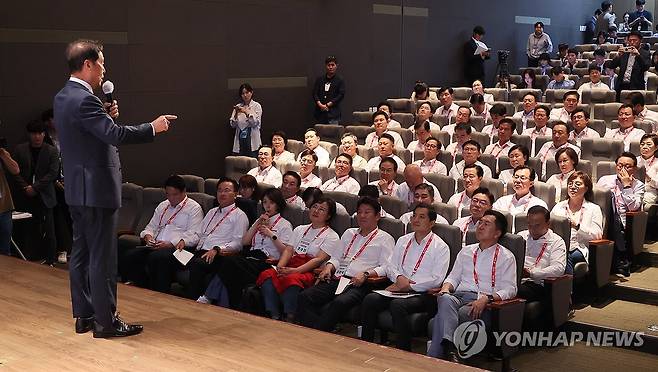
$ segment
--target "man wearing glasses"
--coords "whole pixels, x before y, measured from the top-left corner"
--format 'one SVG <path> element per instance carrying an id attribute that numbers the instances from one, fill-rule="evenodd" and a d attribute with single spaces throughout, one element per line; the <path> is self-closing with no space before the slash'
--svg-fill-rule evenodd
<path id="1" fill-rule="evenodd" d="M 558 122 L 554 124 L 552 132 L 552 141 L 544 144 L 538 152 L 536 156 L 542 163 L 542 175 L 545 175 L 546 171 L 546 163 L 548 159 L 554 159 L 558 150 L 565 147 L 570 147 L 575 151 L 580 159 L 581 150 L 579 147 L 568 142 L 568 139 L 570 135 L 571 127 L 564 122 Z"/>
<path id="2" fill-rule="evenodd" d="M 436 173 L 443 175 L 447 175 L 447 168 L 442 162 L 437 159 L 438 154 L 441 149 L 441 144 L 438 139 L 431 137 L 425 141 L 423 152 L 424 156 L 422 160 L 417 160 L 412 164 L 419 166 L 423 174 Z"/>
<path id="3" fill-rule="evenodd" d="M 571 118 L 572 122 L 573 131 L 569 134 L 569 141 L 575 141 L 577 146 L 581 146 L 582 139 L 587 138 L 600 138 L 600 134 L 595 130 L 589 127 L 589 113 L 582 109 L 576 109 L 572 114 Z"/>
<path id="4" fill-rule="evenodd" d="M 535 196 L 531 192 L 531 188 L 533 187 L 536 176 L 534 169 L 524 165 L 516 168 L 514 172 L 513 183 L 514 194 L 504 196 L 497 200 L 493 205 L 493 209 L 513 215 L 522 214 L 526 214 L 529 208 L 538 205 L 548 209 L 547 204 L 541 199 Z"/>

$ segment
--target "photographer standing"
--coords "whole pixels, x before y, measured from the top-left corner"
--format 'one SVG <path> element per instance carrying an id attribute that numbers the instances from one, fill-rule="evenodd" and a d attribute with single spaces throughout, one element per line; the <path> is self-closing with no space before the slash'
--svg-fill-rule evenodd
<path id="1" fill-rule="evenodd" d="M 619 101 L 621 90 L 644 90 L 645 86 L 644 73 L 648 70 L 651 65 L 651 59 L 649 51 L 641 47 L 642 36 L 639 31 L 631 31 L 627 38 L 626 46 L 619 49 L 618 56 L 613 59 L 610 63 L 610 68 L 614 69 L 619 67 L 618 83 L 614 85 L 617 92 L 617 101 Z"/>

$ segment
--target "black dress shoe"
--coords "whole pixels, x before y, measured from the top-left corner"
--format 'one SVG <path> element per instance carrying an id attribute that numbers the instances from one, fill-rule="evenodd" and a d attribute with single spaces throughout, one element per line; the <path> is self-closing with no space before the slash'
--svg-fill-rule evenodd
<path id="1" fill-rule="evenodd" d="M 141 333 L 143 330 L 143 326 L 135 324 L 129 324 L 124 321 L 117 315 L 111 327 L 104 327 L 94 321 L 93 338 L 101 338 L 124 337 L 135 335 Z"/>
<path id="2" fill-rule="evenodd" d="M 94 323 L 94 318 L 92 317 L 85 318 L 79 317 L 81 318 L 76 318 L 75 325 L 75 329 L 76 333 L 81 334 L 85 333 L 92 330 Z"/>

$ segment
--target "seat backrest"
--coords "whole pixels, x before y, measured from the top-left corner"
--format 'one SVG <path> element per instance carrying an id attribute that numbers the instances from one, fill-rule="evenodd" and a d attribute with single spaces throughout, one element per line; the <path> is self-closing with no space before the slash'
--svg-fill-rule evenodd
<path id="1" fill-rule="evenodd" d="M 282 217 L 291 223 L 294 230 L 294 228 L 303 224 L 303 210 L 298 205 L 292 204 L 288 204 L 281 214 Z"/>
<path id="2" fill-rule="evenodd" d="M 598 205 L 601 209 L 603 217 L 603 228 L 604 238 L 607 234 L 608 228 L 608 216 L 610 216 L 612 208 L 612 190 L 599 188 L 595 185 L 593 189 L 593 203 Z"/>
<path id="3" fill-rule="evenodd" d="M 563 98 L 565 93 L 569 91 L 570 90 L 564 89 L 546 89 L 545 96 L 545 102 L 553 104 L 554 103 L 556 103 L 563 102 Z"/>
<path id="4" fill-rule="evenodd" d="M 549 212 L 556 203 L 555 198 L 556 200 L 556 193 L 554 185 L 550 185 L 543 182 L 535 181 L 534 186 L 534 190 L 533 194 L 544 201 L 547 204 Z"/>
<path id="5" fill-rule="evenodd" d="M 340 144 L 341 137 L 345 131 L 345 127 L 343 125 L 329 124 L 315 124 L 314 128 L 316 132 L 324 141 L 329 142 L 335 144 Z"/>
<path id="6" fill-rule="evenodd" d="M 508 92 L 506 88 L 485 88 L 484 91 L 486 93 L 492 94 L 495 102 L 503 102 L 508 101 Z"/>
<path id="7" fill-rule="evenodd" d="M 425 176 L 426 180 L 434 185 L 438 190 L 441 195 L 442 200 L 447 201 L 454 194 L 455 190 L 455 181 L 452 177 L 446 176 L 439 174 L 434 173 L 432 174 L 426 174 Z"/>
<path id="8" fill-rule="evenodd" d="M 582 95 L 582 104 L 596 104 L 603 103 L 614 102 L 616 97 L 615 98 L 616 93 L 612 90 L 596 89 L 592 90 L 586 89 L 588 90 L 583 90 Z"/>
<path id="9" fill-rule="evenodd" d="M 198 192 L 202 193 L 205 192 L 204 187 L 204 180 L 202 177 L 194 175 L 179 175 L 184 180 L 187 192 Z"/>
<path id="10" fill-rule="evenodd" d="M 330 159 L 335 159 L 338 154 L 338 145 L 335 143 L 329 142 L 322 140 L 323 141 L 319 141 L 319 146 L 323 147 L 329 153 L 330 157 Z M 340 141 L 341 140 L 337 141 L 340 142 Z"/>
<path id="11" fill-rule="evenodd" d="M 517 145 L 522 145 L 529 149 L 531 149 L 532 141 L 531 137 L 527 135 L 523 135 L 513 134 L 511 138 L 511 142 Z M 533 127 L 534 125 L 534 121 L 528 121 L 528 123 L 532 123 Z M 522 123 L 521 125 L 517 124 L 517 127 L 520 126 L 522 127 Z"/>
<path id="12" fill-rule="evenodd" d="M 550 220 L 550 227 L 553 232 L 560 236 L 564 240 L 567 250 L 570 245 L 571 233 L 571 228 L 570 221 L 565 217 L 561 216 L 557 216 L 552 214 Z"/>
<path id="13" fill-rule="evenodd" d="M 413 141 L 413 132 L 410 130 L 406 128 L 391 128 L 390 130 L 399 134 L 402 139 L 405 146 L 405 147 L 409 145 L 409 143 Z"/>
<path id="14" fill-rule="evenodd" d="M 488 134 L 482 133 L 480 132 L 481 128 L 480 130 L 472 132 L 471 135 L 471 139 L 474 140 L 479 143 L 481 147 L 484 150 L 489 145 L 491 140 Z"/>
<path id="15" fill-rule="evenodd" d="M 450 136 L 448 132 L 444 131 L 442 131 L 432 130 L 431 132 L 433 137 L 439 140 L 445 149 L 450 142 Z"/>
<path id="16" fill-rule="evenodd" d="M 362 145 L 365 144 L 365 140 L 368 134 L 375 131 L 373 127 L 371 126 L 347 126 L 345 129 L 346 132 L 349 132 L 353 134 L 357 137 L 357 142 Z"/>
<path id="17" fill-rule="evenodd" d="M 443 202 L 439 203 L 434 203 L 433 205 L 438 214 L 443 217 L 451 224 L 457 219 L 457 213 L 458 215 L 457 207 L 453 205 L 449 205 Z"/>
<path id="18" fill-rule="evenodd" d="M 410 113 L 392 113 L 391 115 L 392 119 L 393 119 L 399 122 L 402 128 L 408 128 L 414 125 L 414 115 Z"/>
<path id="19" fill-rule="evenodd" d="M 535 139 L 535 144 L 534 148 L 535 150 L 535 154 L 533 155 L 536 155 L 545 143 L 552 141 L 552 137 L 550 136 L 537 136 Z M 532 150 L 531 148 L 528 149 Z"/>
<path id="20" fill-rule="evenodd" d="M 469 100 L 471 95 L 473 94 L 472 89 L 471 87 L 454 87 L 453 90 L 453 94 L 454 100 Z"/>
<path id="21" fill-rule="evenodd" d="M 392 215 L 396 218 L 400 218 L 401 215 L 407 212 L 407 203 L 397 198 L 392 196 L 384 195 L 379 198 L 379 201 L 383 209 L 387 212 Z"/>
<path id="22" fill-rule="evenodd" d="M 351 216 L 338 211 L 334 217 L 331 222 L 331 228 L 337 233 L 340 238 L 346 230 L 351 227 Z"/>
<path id="23" fill-rule="evenodd" d="M 647 91 L 651 91 L 653 92 L 657 91 L 658 87 L 658 76 L 654 74 L 647 74 L 646 76 L 647 84 L 646 82 L 646 87 Z"/>
<path id="24" fill-rule="evenodd" d="M 190 198 L 197 202 L 201 207 L 203 211 L 204 215 L 211 209 L 214 207 L 216 201 L 215 197 L 204 193 L 198 192 L 188 192 L 187 194 L 189 198 Z"/>
<path id="25" fill-rule="evenodd" d="M 118 213 L 117 231 L 135 231 L 136 226 L 142 213 L 143 195 L 143 187 L 132 183 L 122 183 L 121 206 L 119 209 Z"/>
<path id="26" fill-rule="evenodd" d="M 364 169 L 353 169 L 351 176 L 357 181 L 358 181 L 361 186 L 366 185 L 368 182 L 368 172 Z"/>
<path id="27" fill-rule="evenodd" d="M 504 196 L 504 186 L 502 182 L 501 182 L 497 179 L 483 179 L 481 182 L 480 187 L 484 187 L 488 189 L 493 195 L 495 200 L 499 199 L 500 197 Z"/>
<path id="28" fill-rule="evenodd" d="M 351 114 L 353 115 L 353 120 L 355 124 L 367 125 L 368 126 L 372 125 L 372 114 L 374 113 L 367 111 L 355 111 Z"/>
<path id="29" fill-rule="evenodd" d="M 620 96 L 620 102 L 625 103 L 628 101 L 628 96 L 633 92 L 639 92 L 643 95 L 645 100 L 645 104 L 655 104 L 656 102 L 656 91 L 640 90 L 622 90 Z"/>
<path id="30" fill-rule="evenodd" d="M 138 222 L 134 231 L 137 235 L 144 229 L 150 220 L 153 215 L 156 208 L 160 203 L 166 199 L 165 189 L 161 188 L 144 188 L 142 192 L 143 197 L 143 201 L 142 208 Z"/>
<path id="31" fill-rule="evenodd" d="M 225 176 L 233 179 L 237 181 L 240 177 L 246 174 L 253 168 L 257 166 L 257 159 L 249 157 L 243 156 L 227 156 L 225 159 Z"/>
<path id="32" fill-rule="evenodd" d="M 448 274 L 450 272 L 456 259 L 458 254 L 462 248 L 462 243 L 461 230 L 456 226 L 441 224 L 435 224 L 433 231 L 436 234 L 447 244 L 450 250 L 450 261 L 448 270 Z"/>
<path id="33" fill-rule="evenodd" d="M 292 139 L 288 139 L 286 149 L 295 155 L 295 159 L 306 147 L 303 141 L 296 140 Z"/>
<path id="34" fill-rule="evenodd" d="M 512 89 L 511 92 L 511 97 L 510 101 L 514 103 L 522 102 L 523 100 L 523 95 L 524 97 L 527 93 L 531 93 L 533 94 L 537 97 L 541 97 L 543 92 L 539 89 Z"/>
<path id="35" fill-rule="evenodd" d="M 527 230 L 528 223 L 527 218 L 527 214 L 525 213 L 521 213 L 514 216 L 513 215 L 514 221 L 514 232 L 512 233 L 518 234 L 520 231 Z"/>
<path id="36" fill-rule="evenodd" d="M 492 177 L 496 172 L 497 166 L 497 160 L 495 156 L 491 154 L 482 154 L 479 159 L 480 162 L 485 165 L 488 166 L 492 173 Z"/>
<path id="37" fill-rule="evenodd" d="M 412 159 L 412 157 L 411 153 L 408 149 L 404 149 L 396 148 L 395 150 L 395 154 L 406 164 L 410 164 Z"/>
<path id="38" fill-rule="evenodd" d="M 615 102 L 610 102 L 606 103 L 594 104 L 593 114 L 592 118 L 600 120 L 604 120 L 605 123 L 608 124 L 613 120 L 617 118 L 617 112 L 622 103 Z"/>
<path id="39" fill-rule="evenodd" d="M 392 98 L 394 99 L 388 98 L 387 102 L 391 107 L 392 112 L 400 112 L 415 113 L 415 104 L 412 99 L 400 98 Z"/>
<path id="40" fill-rule="evenodd" d="M 580 53 L 588 51 L 594 51 L 596 47 L 596 45 L 594 44 L 577 44 L 579 45 L 574 45 L 573 49 L 576 50 L 577 53 Z"/>
<path id="41" fill-rule="evenodd" d="M 204 181 L 204 192 L 209 195 L 214 196 L 216 195 L 219 179 L 215 178 L 209 178 Z"/>
<path id="42" fill-rule="evenodd" d="M 254 200 L 238 197 L 235 201 L 236 206 L 243 211 L 246 215 L 249 221 L 249 226 L 253 225 L 253 224 L 262 213 L 262 208 L 260 203 Z"/>
<path id="43" fill-rule="evenodd" d="M 608 161 L 611 159 L 616 159 L 618 155 L 622 153 L 624 148 L 624 144 L 622 140 L 618 139 L 590 138 L 586 138 L 581 141 L 581 158 L 588 160 L 595 164 L 602 161 Z M 597 170 L 596 167 L 593 171 L 593 179 L 597 179 Z"/>
<path id="44" fill-rule="evenodd" d="M 469 120 L 469 124 L 470 126 L 478 131 L 481 131 L 485 124 L 484 118 L 483 117 L 475 116 L 471 116 Z"/>
<path id="45" fill-rule="evenodd" d="M 604 136 L 607 128 L 606 126 L 606 122 L 604 120 L 594 119 L 590 119 L 589 122 L 589 127 L 596 131 L 602 137 Z"/>
<path id="46" fill-rule="evenodd" d="M 357 153 L 366 160 L 368 160 L 376 156 L 377 156 L 375 149 L 359 144 L 361 145 L 357 145 Z"/>
<path id="47" fill-rule="evenodd" d="M 394 239 L 396 241 L 405 234 L 405 226 L 400 220 L 388 218 L 381 218 L 379 221 L 379 228 L 380 228 L 390 234 Z"/>
<path id="48" fill-rule="evenodd" d="M 356 205 L 359 199 L 358 195 L 348 193 L 339 191 L 324 191 L 323 195 L 330 198 L 336 202 L 342 204 L 348 212 L 350 216 L 356 212 Z"/>

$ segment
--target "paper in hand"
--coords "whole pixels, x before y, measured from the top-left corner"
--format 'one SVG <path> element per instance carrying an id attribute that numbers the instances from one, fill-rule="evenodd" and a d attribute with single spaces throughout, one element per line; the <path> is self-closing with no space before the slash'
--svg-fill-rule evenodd
<path id="1" fill-rule="evenodd" d="M 475 41 L 477 47 L 474 53 L 474 55 L 478 55 L 489 50 L 489 49 L 486 44 L 480 41 Z"/>
<path id="2" fill-rule="evenodd" d="M 339 280 L 339 283 L 335 293 L 337 295 L 343 293 L 347 286 L 350 285 L 350 279 L 346 278 L 345 276 L 341 276 Z"/>
<path id="3" fill-rule="evenodd" d="M 185 266 L 192 259 L 194 255 L 191 253 L 185 250 L 180 250 L 176 249 L 173 254 L 176 259 L 183 265 Z"/>

